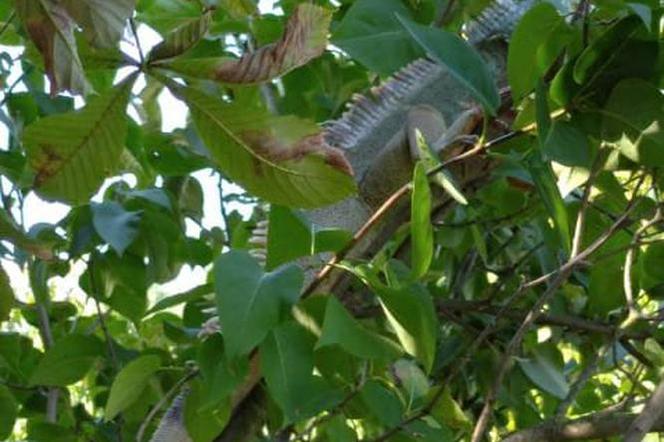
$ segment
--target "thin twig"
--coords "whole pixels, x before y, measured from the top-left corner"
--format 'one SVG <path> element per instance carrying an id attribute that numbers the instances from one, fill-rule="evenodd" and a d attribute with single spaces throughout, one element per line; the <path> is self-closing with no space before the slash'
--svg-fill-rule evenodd
<path id="1" fill-rule="evenodd" d="M 134 19 L 130 17 L 129 21 L 131 30 L 135 40 L 139 56 L 140 64 L 143 66 L 145 62 L 145 58 L 137 31 L 137 27 Z"/>

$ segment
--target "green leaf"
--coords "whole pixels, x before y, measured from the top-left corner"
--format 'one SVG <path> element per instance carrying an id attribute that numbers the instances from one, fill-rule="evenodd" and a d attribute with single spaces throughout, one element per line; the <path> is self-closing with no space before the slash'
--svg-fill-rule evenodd
<path id="1" fill-rule="evenodd" d="M 11 436 L 13 432 L 13 428 L 18 414 L 18 405 L 16 400 L 7 387 L 0 385 L 0 439 L 9 440 L 9 436 Z"/>
<path id="2" fill-rule="evenodd" d="M 229 404 L 223 403 L 216 407 L 211 407 L 207 404 L 208 396 L 207 385 L 196 378 L 190 385 L 191 390 L 186 399 L 184 410 L 184 421 L 188 437 L 182 436 L 185 439 L 173 439 L 178 442 L 181 440 L 188 442 L 206 442 L 213 441 L 222 431 L 228 422 L 231 416 L 232 408 Z"/>
<path id="3" fill-rule="evenodd" d="M 105 420 L 111 420 L 121 412 L 131 406 L 143 393 L 148 384 L 149 379 L 158 371 L 161 366 L 161 361 L 158 355 L 144 355 L 135 359 L 125 366 L 118 374 L 112 383 L 105 411 Z"/>
<path id="4" fill-rule="evenodd" d="M 562 121 L 555 121 L 552 126 L 541 148 L 546 157 L 561 164 L 572 167 L 577 166 L 581 166 L 589 169 L 592 164 L 593 156 L 590 145 L 587 138 L 583 132 L 570 123 Z"/>
<path id="5" fill-rule="evenodd" d="M 409 62 L 421 55 L 421 51 L 414 44 L 396 18 L 396 13 L 403 17 L 413 18 L 410 12 L 401 0 L 359 0 L 354 2 L 334 31 L 331 42 L 346 52 L 352 57 L 369 69 L 383 75 L 388 75 L 401 68 Z M 378 51 L 376 47 L 387 47 L 390 51 Z"/>
<path id="6" fill-rule="evenodd" d="M 449 70 L 450 74 L 468 88 L 472 94 L 484 107 L 488 113 L 494 116 L 500 104 L 500 96 L 493 76 L 481 56 L 465 41 L 456 35 L 440 29 L 417 24 L 400 16 L 399 20 L 412 37 L 427 53 L 431 57 Z"/>
<path id="7" fill-rule="evenodd" d="M 552 219 L 560 237 L 562 246 L 565 250 L 569 250 L 571 246 L 571 235 L 568 215 L 566 210 L 565 203 L 561 196 L 552 170 L 550 164 L 545 163 L 541 160 L 532 159 L 528 165 L 528 170 L 532 177 L 538 192 L 548 212 Z"/>
<path id="8" fill-rule="evenodd" d="M 550 113 L 550 109 L 548 99 L 548 92 L 545 83 L 541 80 L 537 83 L 535 99 L 535 114 L 537 126 L 537 134 L 540 145 L 543 145 L 548 137 L 551 129 L 552 121 Z"/>
<path id="9" fill-rule="evenodd" d="M 428 177 L 422 162 L 418 162 L 415 167 L 413 182 L 413 189 L 411 197 L 411 228 L 412 248 L 411 255 L 413 278 L 420 278 L 427 273 L 433 257 L 433 227 L 431 223 L 431 212 L 432 202 L 431 191 L 429 186 Z"/>
<path id="10" fill-rule="evenodd" d="M 399 399 L 394 392 L 376 380 L 368 380 L 360 391 L 360 398 L 373 417 L 386 426 L 391 427 L 401 423 L 402 418 L 404 411 L 403 406 Z"/>
<path id="11" fill-rule="evenodd" d="M 10 283 L 9 277 L 2 266 L 0 266 L 0 324 L 8 319 L 10 315 L 11 310 L 14 304 L 14 293 Z"/>
<path id="12" fill-rule="evenodd" d="M 296 207 L 311 208 L 327 205 L 340 200 L 354 193 L 356 186 L 348 165 L 342 154 L 326 145 L 320 138 L 319 128 L 312 123 L 292 117 L 271 117 L 263 111 L 254 112 L 223 104 L 221 100 L 188 87 L 181 95 L 188 104 L 198 132 L 219 167 L 228 177 L 244 187 L 250 192 L 273 203 Z M 283 147 L 278 151 L 271 149 Z"/>
<path id="13" fill-rule="evenodd" d="M 150 52 L 148 56 L 148 61 L 151 62 L 158 60 L 175 57 L 184 53 L 198 43 L 207 32 L 210 24 L 211 15 L 209 12 L 204 14 L 199 18 L 190 21 L 182 25 L 168 34 L 163 41 L 154 47 Z"/>
<path id="14" fill-rule="evenodd" d="M 235 390 L 247 376 L 249 369 L 247 359 L 243 360 L 238 364 L 230 364 L 226 359 L 222 336 L 218 333 L 209 337 L 201 343 L 197 355 L 197 360 L 201 371 L 204 393 L 200 401 L 200 408 L 204 410 L 208 410 L 218 406 L 220 403 L 229 399 Z"/>
<path id="15" fill-rule="evenodd" d="M 580 55 L 575 64 L 573 78 L 579 84 L 583 84 L 602 73 L 614 60 L 614 58 L 620 55 L 620 48 L 628 43 L 631 37 L 643 26 L 638 16 L 634 15 L 630 15 L 617 22 L 598 38 L 591 43 Z"/>
<path id="16" fill-rule="evenodd" d="M 101 204 L 91 203 L 91 209 L 93 217 L 93 224 L 98 234 L 121 256 L 129 245 L 133 242 L 138 233 L 138 225 L 140 221 L 140 212 L 128 212 L 119 204 L 113 201 L 109 201 Z"/>
<path id="17" fill-rule="evenodd" d="M 134 76 L 103 96 L 93 97 L 85 107 L 77 111 L 43 118 L 26 128 L 23 138 L 30 166 L 35 175 L 34 187 L 39 193 L 47 198 L 61 200 L 75 204 L 86 203 L 100 185 L 117 167 L 124 147 L 127 125 L 125 112 Z"/>
<path id="18" fill-rule="evenodd" d="M 351 236 L 349 232 L 337 229 L 319 229 L 308 221 L 302 213 L 283 206 L 271 205 L 268 226 L 266 269 L 273 269 L 282 264 L 287 263 L 304 256 L 309 256 L 323 252 L 338 251 L 347 243 Z"/>
<path id="19" fill-rule="evenodd" d="M 329 297 L 327 302 L 321 335 L 317 343 L 316 348 L 332 345 L 339 345 L 346 351 L 360 358 L 377 359 L 384 361 L 392 361 L 402 354 L 400 348 L 392 341 L 364 327 L 348 313 L 342 304 L 334 297 Z"/>
<path id="20" fill-rule="evenodd" d="M 429 293 L 423 285 L 416 283 L 408 284 L 394 287 L 383 284 L 373 270 L 363 265 L 347 269 L 355 274 L 377 294 L 388 320 L 394 329 L 401 344 L 405 350 L 419 360 L 427 373 L 431 370 L 435 358 L 438 323 L 433 302 Z"/>
<path id="21" fill-rule="evenodd" d="M 328 386 L 325 380 L 320 377 L 313 375 L 313 353 L 314 339 L 304 329 L 294 322 L 289 322 L 281 325 L 271 332 L 260 347 L 261 369 L 271 395 L 279 405 L 285 416 L 286 422 L 292 422 L 312 416 L 323 410 L 329 410 L 341 401 L 342 397 L 337 391 Z"/>
<path id="22" fill-rule="evenodd" d="M 472 429 L 472 423 L 463 411 L 463 410 L 456 400 L 452 396 L 449 390 L 449 386 L 445 388 L 431 410 L 431 414 L 434 419 L 440 423 L 452 429 L 467 430 Z M 441 387 L 433 387 L 429 393 L 429 397 L 432 398 L 437 395 Z"/>
<path id="23" fill-rule="evenodd" d="M 569 39 L 568 26 L 552 4 L 544 2 L 534 6 L 525 13 L 512 34 L 510 40 L 507 65 L 507 73 L 512 95 L 517 103 L 534 88 L 539 78 L 543 77 L 547 70 L 558 56 Z"/>
<path id="24" fill-rule="evenodd" d="M 543 354 L 535 353 L 532 358 L 525 360 L 519 360 L 519 365 L 522 370 L 530 380 L 543 390 L 560 399 L 564 399 L 567 395 L 569 391 L 569 386 L 561 370 L 557 367 L 547 358 Z"/>
<path id="25" fill-rule="evenodd" d="M 640 285 L 645 291 L 656 287 L 664 282 L 664 274 L 662 274 L 662 269 L 664 265 L 664 244 L 660 243 L 655 243 L 647 246 L 647 247 L 641 256 L 639 256 L 638 265 L 639 263 Z"/>
<path id="26" fill-rule="evenodd" d="M 121 38 L 128 20 L 132 15 L 136 4 L 136 0 L 62 0 L 61 3 L 78 24 L 82 27 L 85 35 L 88 40 L 93 46 L 106 48 L 115 46 Z"/>
<path id="27" fill-rule="evenodd" d="M 652 167 L 664 166 L 664 96 L 656 86 L 639 79 L 629 79 L 621 82 L 614 88 L 605 108 L 601 111 L 603 116 L 602 129 L 602 137 L 620 150 L 623 155 L 635 162 Z"/>
<path id="28" fill-rule="evenodd" d="M 71 334 L 57 341 L 45 354 L 32 374 L 29 382 L 33 385 L 46 385 L 65 386 L 75 383 L 83 378 L 93 365 L 96 359 L 103 356 L 104 343 L 94 336 L 89 335 Z"/>
<path id="29" fill-rule="evenodd" d="M 232 360 L 247 354 L 264 339 L 267 333 L 279 323 L 283 312 L 288 310 L 298 300 L 303 282 L 302 270 L 293 264 L 265 274 L 256 260 L 245 251 L 237 251 L 233 250 L 216 259 L 214 270 L 217 307 L 222 328 L 227 357 Z"/>

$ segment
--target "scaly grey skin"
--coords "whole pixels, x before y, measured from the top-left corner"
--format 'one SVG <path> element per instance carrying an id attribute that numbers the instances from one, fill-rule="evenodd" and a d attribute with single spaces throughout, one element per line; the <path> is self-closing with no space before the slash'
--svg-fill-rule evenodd
<path id="1" fill-rule="evenodd" d="M 307 212 L 310 220 L 318 226 L 340 228 L 354 232 L 366 222 L 374 210 L 396 189 L 410 180 L 414 162 L 417 158 L 414 140 L 415 128 L 421 132 L 429 145 L 438 150 L 439 156 L 443 156 L 458 135 L 464 135 L 472 125 L 468 123 L 478 114 L 470 109 L 472 100 L 466 88 L 440 65 L 427 59 L 419 59 L 399 71 L 390 79 L 367 95 L 356 96 L 345 114 L 340 119 L 325 124 L 325 138 L 330 145 L 343 149 L 354 170 L 359 189 L 359 197 L 349 198 L 331 206 Z M 476 46 L 498 79 L 503 79 L 505 70 L 505 41 L 520 17 L 536 0 L 495 0 L 466 30 L 467 40 Z M 191 442 L 184 427 L 182 415 L 183 399 L 178 397 L 164 416 L 151 442 Z M 398 213 L 408 206 L 397 208 L 397 216 L 390 217 L 355 248 L 350 256 L 354 257 L 366 255 L 379 248 L 403 220 Z M 235 424 L 214 440 L 241 442 Z M 463 183 L 472 182 L 478 175 L 487 175 L 481 164 L 473 173 L 459 177 Z M 231 420 L 246 429 L 248 425 L 241 416 L 242 404 Z M 323 290 L 337 285 L 338 279 L 333 276 Z M 251 437 L 251 432 L 244 432 L 244 436 Z M 261 415 L 254 411 L 248 415 Z M 448 129 L 446 122 L 453 122 Z"/>

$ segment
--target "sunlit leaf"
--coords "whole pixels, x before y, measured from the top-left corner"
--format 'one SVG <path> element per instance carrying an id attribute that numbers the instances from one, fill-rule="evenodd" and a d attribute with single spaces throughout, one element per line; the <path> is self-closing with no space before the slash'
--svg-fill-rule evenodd
<path id="1" fill-rule="evenodd" d="M 92 45 L 105 48 L 115 46 L 121 38 L 128 20 L 131 17 L 135 7 L 136 0 L 61 0 L 62 4 L 73 18 L 82 28 L 87 38 Z"/>
<path id="2" fill-rule="evenodd" d="M 95 360 L 104 355 L 104 344 L 100 339 L 94 336 L 75 334 L 71 334 L 56 342 L 54 346 L 47 350 L 30 379 L 33 385 L 49 385 L 64 386 L 72 384 L 82 379 L 92 366 Z"/>
<path id="3" fill-rule="evenodd" d="M 415 167 L 413 182 L 413 189 L 411 199 L 411 209 L 412 265 L 413 277 L 419 278 L 426 274 L 433 256 L 433 227 L 430 219 L 431 215 L 432 199 L 427 174 L 422 163 L 418 162 Z"/>

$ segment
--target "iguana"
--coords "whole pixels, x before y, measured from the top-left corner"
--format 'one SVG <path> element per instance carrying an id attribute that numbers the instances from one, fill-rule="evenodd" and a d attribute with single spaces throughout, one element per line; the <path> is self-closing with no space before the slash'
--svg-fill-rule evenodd
<path id="1" fill-rule="evenodd" d="M 448 155 L 451 146 L 462 136 L 472 133 L 482 118 L 481 111 L 471 105 L 472 99 L 468 90 L 442 66 L 424 57 L 409 64 L 367 95 L 357 95 L 340 119 L 324 124 L 324 136 L 328 144 L 343 150 L 353 168 L 359 190 L 358 197 L 349 198 L 331 206 L 307 212 L 309 218 L 316 226 L 341 228 L 353 232 L 363 225 L 377 207 L 396 189 L 410 180 L 414 163 L 417 159 L 415 140 L 416 130 L 420 131 L 427 142 L 440 156 Z M 537 0 L 494 0 L 464 31 L 467 40 L 476 46 L 499 81 L 504 83 L 506 51 L 504 42 L 510 34 L 518 20 Z M 182 430 L 181 408 L 185 405 L 182 400 L 176 400 L 165 414 L 156 433 L 151 442 L 190 442 L 189 437 Z M 397 216 L 390 218 L 354 247 L 353 256 L 366 256 L 378 249 L 403 220 Z M 216 440 L 237 442 L 251 436 L 244 416 L 239 416 L 245 410 L 256 413 L 256 406 L 242 404 L 237 407 L 229 425 Z M 471 167 L 456 173 L 462 186 L 487 177 L 491 162 L 482 160 Z M 338 277 L 327 278 L 329 289 L 340 281 Z M 255 401 L 258 395 L 251 391 L 244 399 Z M 444 204 L 450 200 L 442 198 L 437 204 Z M 172 436 L 168 438 L 170 427 Z"/>

